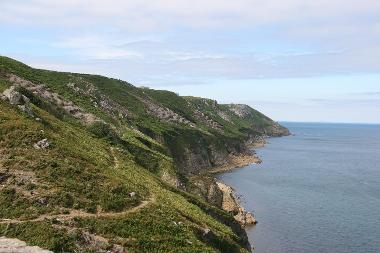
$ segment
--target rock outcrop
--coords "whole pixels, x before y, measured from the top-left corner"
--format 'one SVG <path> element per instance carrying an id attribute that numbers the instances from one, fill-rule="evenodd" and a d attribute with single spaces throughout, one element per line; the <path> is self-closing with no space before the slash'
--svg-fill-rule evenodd
<path id="1" fill-rule="evenodd" d="M 39 96 L 47 100 L 52 103 L 57 105 L 62 108 L 68 113 L 72 115 L 74 118 L 78 119 L 87 124 L 93 123 L 99 120 L 97 117 L 92 114 L 87 112 L 81 108 L 77 106 L 71 101 L 67 100 L 62 97 L 57 93 L 50 91 L 45 85 L 41 84 L 36 84 L 28 80 L 26 80 L 18 76 L 13 74 L 8 74 L 8 81 L 13 84 L 13 87 L 18 86 L 22 87 L 28 90 L 34 94 Z M 13 100 L 17 101 L 18 97 L 17 95 Z"/>
<path id="2" fill-rule="evenodd" d="M 0 253 L 53 253 L 52 251 L 41 249 L 40 247 L 34 246 L 27 246 L 27 244 L 21 240 L 8 238 L 4 237 L 0 237 Z"/>
<path id="3" fill-rule="evenodd" d="M 196 188 L 190 189 L 186 189 L 192 193 L 202 197 L 203 198 L 209 203 L 220 208 L 222 207 L 223 199 L 223 193 L 218 187 L 216 179 L 210 176 L 200 176 L 196 177 L 192 177 L 192 182 L 195 187 Z"/>
<path id="4" fill-rule="evenodd" d="M 10 104 L 15 105 L 17 105 L 18 108 L 25 113 L 30 117 L 33 117 L 34 115 L 30 104 L 30 100 L 25 96 L 20 93 L 15 86 L 11 86 L 10 88 L 6 89 L 3 93 L 1 97 L 4 100 L 8 100 Z"/>
<path id="5" fill-rule="evenodd" d="M 34 144 L 34 148 L 39 149 L 45 149 L 49 148 L 50 144 L 46 138 L 44 139 L 43 139 Z"/>
<path id="6" fill-rule="evenodd" d="M 217 182 L 217 186 L 218 186 L 223 195 L 222 205 L 222 209 L 230 213 L 234 216 L 235 220 L 244 227 L 256 224 L 257 222 L 254 217 L 252 213 L 248 212 L 245 211 L 245 210 L 239 203 L 234 195 L 234 191 L 231 187 L 220 182 Z"/>

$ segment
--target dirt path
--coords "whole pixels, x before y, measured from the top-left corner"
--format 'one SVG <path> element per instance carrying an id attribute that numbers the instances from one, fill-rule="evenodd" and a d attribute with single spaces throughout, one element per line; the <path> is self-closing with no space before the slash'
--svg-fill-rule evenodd
<path id="1" fill-rule="evenodd" d="M 154 203 L 156 200 L 154 196 L 153 196 L 147 200 L 142 201 L 138 206 L 132 208 L 122 212 L 107 212 L 89 213 L 79 210 L 73 209 L 69 209 L 69 214 L 61 214 L 53 215 L 45 214 L 38 217 L 34 219 L 25 220 L 11 219 L 0 219 L 0 224 L 17 224 L 29 222 L 38 222 L 46 220 L 50 220 L 55 219 L 59 221 L 64 221 L 71 220 L 75 218 L 100 218 L 115 217 L 119 217 L 123 216 L 127 214 L 135 213 L 144 208 L 150 204 Z M 117 157 L 115 153 L 115 148 L 111 147 L 111 152 L 114 159 L 114 167 L 117 168 L 120 166 L 120 162 Z"/>
<path id="2" fill-rule="evenodd" d="M 119 217 L 123 216 L 127 214 L 135 213 L 144 208 L 148 205 L 155 202 L 155 198 L 153 197 L 148 200 L 142 201 L 140 205 L 137 206 L 122 212 L 116 212 L 118 213 L 111 212 L 91 213 L 84 212 L 79 210 L 72 209 L 69 214 L 64 214 L 50 215 L 48 214 L 39 216 L 38 218 L 28 220 L 8 219 L 2 219 L 0 220 L 0 224 L 16 224 L 28 222 L 37 222 L 47 220 L 55 219 L 61 221 L 65 221 L 70 220 L 76 218 L 100 218 L 115 217 Z"/>

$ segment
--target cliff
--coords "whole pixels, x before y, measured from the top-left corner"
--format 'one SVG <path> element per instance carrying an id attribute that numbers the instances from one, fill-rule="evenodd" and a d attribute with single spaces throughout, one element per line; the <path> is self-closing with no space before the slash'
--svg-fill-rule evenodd
<path id="1" fill-rule="evenodd" d="M 0 57 L 0 182 L 2 186 L 0 194 L 0 231 L 8 238 L 17 238 L 29 244 L 57 252 L 87 252 L 124 252 L 128 251 L 157 252 L 179 251 L 184 252 L 246 252 L 251 250 L 245 232 L 231 214 L 221 210 L 223 195 L 213 182 L 211 188 L 199 188 L 191 177 L 224 166 L 233 166 L 237 157 L 253 157 L 249 147 L 266 136 L 288 135 L 288 130 L 246 105 L 223 105 L 208 99 L 189 97 L 181 97 L 171 92 L 136 87 L 124 81 L 95 75 L 66 73 L 35 69 L 6 57 Z"/>

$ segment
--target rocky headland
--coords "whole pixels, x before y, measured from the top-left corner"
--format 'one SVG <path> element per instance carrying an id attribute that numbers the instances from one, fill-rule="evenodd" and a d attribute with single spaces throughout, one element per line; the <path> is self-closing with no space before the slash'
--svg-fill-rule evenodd
<path id="1" fill-rule="evenodd" d="M 256 222 L 252 214 L 242 207 L 232 188 L 216 180 L 213 175 L 260 161 L 252 149 L 264 145 L 266 137 L 289 135 L 288 130 L 261 113 L 246 105 L 238 104 L 220 104 L 214 100 L 196 97 L 182 97 L 172 92 L 136 87 L 124 81 L 95 75 L 59 72 L 35 69 L 9 58 L 0 56 L 0 229 L 7 238 L 17 238 L 29 244 L 56 252 L 106 252 L 111 249 L 115 252 L 221 252 L 229 253 L 250 252 L 251 248 L 244 227 Z"/>

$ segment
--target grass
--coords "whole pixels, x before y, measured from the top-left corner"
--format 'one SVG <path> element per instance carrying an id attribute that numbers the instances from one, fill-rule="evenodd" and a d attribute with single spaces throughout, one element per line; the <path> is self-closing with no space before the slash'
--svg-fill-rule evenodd
<path id="1" fill-rule="evenodd" d="M 244 148 L 243 141 L 252 135 L 262 135 L 274 122 L 252 108 L 246 118 L 239 117 L 231 111 L 228 105 L 220 105 L 211 100 L 191 97 L 181 97 L 172 92 L 135 87 L 125 81 L 94 75 L 67 73 L 35 69 L 6 57 L 0 57 L 0 92 L 9 87 L 8 75 L 13 74 L 36 84 L 40 84 L 102 120 L 91 124 L 85 124 L 74 118 L 59 106 L 23 88 L 17 88 L 21 93 L 29 98 L 38 121 L 25 115 L 17 108 L 0 99 L 0 181 L 3 186 L 0 192 L 0 219 L 30 220 L 45 214 L 61 214 L 76 210 L 91 213 L 101 212 L 116 213 L 132 210 L 144 201 L 155 200 L 143 209 L 119 216 L 98 218 L 77 218 L 62 225 L 49 221 L 28 222 L 9 225 L 0 224 L 1 235 L 22 239 L 32 245 L 37 245 L 55 252 L 72 252 L 83 247 L 87 250 L 91 248 L 82 237 L 84 232 L 105 237 L 109 242 L 125 246 L 129 252 L 246 252 L 247 242 L 243 231 L 230 215 L 187 192 L 177 189 L 160 179 L 164 176 L 189 184 L 186 173 L 193 168 L 188 167 L 189 153 L 196 154 L 204 162 L 203 167 L 215 165 L 214 153 L 226 157 L 231 151 Z M 147 110 L 145 102 L 170 109 L 193 123 L 195 127 L 161 120 Z M 223 129 L 214 129 L 203 119 L 196 117 L 196 111 L 202 112 L 208 118 L 220 125 Z M 46 137 L 50 145 L 48 149 L 37 149 L 32 146 Z M 208 235 L 202 235 L 205 228 L 212 230 Z M 120 110 L 127 113 L 126 117 L 120 117 Z"/>
<path id="2" fill-rule="evenodd" d="M 198 199 L 199 203 L 189 201 L 188 196 L 163 183 L 156 175 L 135 162 L 135 156 L 140 154 L 131 152 L 122 145 L 116 145 L 114 154 L 110 149 L 111 143 L 103 136 L 95 135 L 84 127 L 60 119 L 36 106 L 33 111 L 43 120 L 38 122 L 22 114 L 14 107 L 0 100 L 0 142 L 4 156 L 1 160 L 1 168 L 12 172 L 19 171 L 30 172 L 35 176 L 33 184 L 27 183 L 19 185 L 7 182 L 0 196 L 0 215 L 4 218 L 28 219 L 37 217 L 42 214 L 62 212 L 62 208 L 82 209 L 88 212 L 95 212 L 98 206 L 105 212 L 117 212 L 129 209 L 154 195 L 156 203 L 141 211 L 124 217 L 95 219 L 91 218 L 78 219 L 71 226 L 78 231 L 89 231 L 103 236 L 111 241 L 116 238 L 122 241 L 124 246 L 134 252 L 171 252 L 178 250 L 185 252 L 213 252 L 232 247 L 237 252 L 243 250 L 234 232 L 228 227 L 208 214 L 199 204 L 209 205 Z M 33 245 L 37 245 L 55 252 L 70 252 L 77 248 L 78 239 L 76 234 L 69 233 L 65 228 L 58 228 L 48 222 L 29 222 L 21 224 L 0 225 L 3 236 L 16 237 Z M 139 148 L 155 155 L 162 166 L 173 169 L 172 161 L 166 155 L 155 153 L 141 143 Z M 199 233 L 201 227 L 208 227 L 215 231 L 217 243 L 211 243 L 201 237 Z M 43 138 L 47 138 L 52 143 L 48 150 L 35 150 L 33 144 Z M 38 200 L 44 197 L 48 199 L 48 206 L 38 204 Z M 22 194 L 32 190 L 36 193 L 28 198 Z M 185 225 L 178 227 L 172 221 L 182 221 Z M 125 197 L 132 191 L 137 193 L 134 198 Z M 115 158 L 120 162 L 119 166 L 115 166 Z"/>

